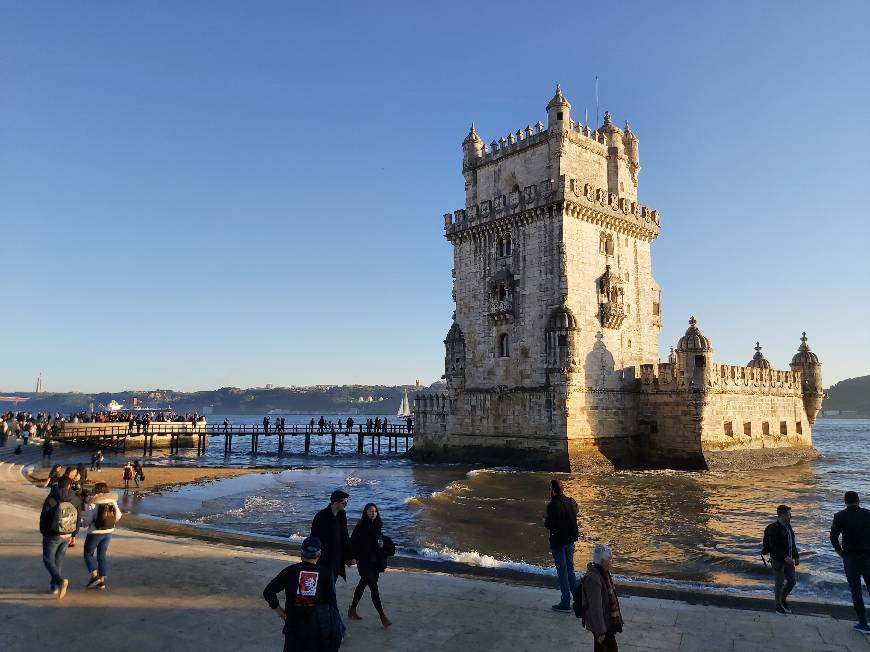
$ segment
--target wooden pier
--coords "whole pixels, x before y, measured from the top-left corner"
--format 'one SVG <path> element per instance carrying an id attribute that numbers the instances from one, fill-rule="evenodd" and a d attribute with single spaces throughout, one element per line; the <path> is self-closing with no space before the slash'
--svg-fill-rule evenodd
<path id="1" fill-rule="evenodd" d="M 126 452 L 135 443 L 137 448 L 141 446 L 143 456 L 152 456 L 156 440 L 158 449 L 168 447 L 171 454 L 177 454 L 181 448 L 196 448 L 197 455 L 205 455 L 209 438 L 222 437 L 224 441 L 224 455 L 232 454 L 234 440 L 248 438 L 252 456 L 257 454 L 263 439 L 276 438 L 278 454 L 296 452 L 310 455 L 312 438 L 319 444 L 326 438 L 329 443 L 330 454 L 339 453 L 339 437 L 352 437 L 354 441 L 354 452 L 359 455 L 381 455 L 384 450 L 389 454 L 407 453 L 412 445 L 413 431 L 403 424 L 387 424 L 376 431 L 360 424 L 353 430 L 313 427 L 306 424 L 293 424 L 282 427 L 254 425 L 192 424 L 188 422 L 153 422 L 146 428 L 131 430 L 127 423 L 76 423 L 74 428 L 58 428 L 51 436 L 56 441 L 121 452 Z M 294 438 L 305 441 L 298 447 L 291 444 Z"/>

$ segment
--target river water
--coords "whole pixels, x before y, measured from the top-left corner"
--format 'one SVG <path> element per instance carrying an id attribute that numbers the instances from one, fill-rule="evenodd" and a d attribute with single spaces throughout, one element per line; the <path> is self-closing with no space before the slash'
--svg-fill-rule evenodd
<path id="1" fill-rule="evenodd" d="M 232 456 L 224 457 L 222 439 L 214 438 L 204 459 L 182 450 L 182 456 L 154 458 L 153 463 L 275 466 L 283 470 L 167 490 L 162 494 L 135 499 L 134 510 L 199 525 L 302 539 L 315 512 L 327 504 L 330 491 L 341 486 L 350 493 L 349 524 L 354 525 L 365 502 L 378 502 L 386 529 L 405 554 L 460 561 L 478 565 L 519 568 L 540 573 L 553 573 L 542 521 L 550 477 L 559 477 L 580 506 L 581 539 L 577 547 L 575 565 L 583 569 L 594 544 L 604 542 L 614 546 L 616 573 L 657 583 L 713 587 L 720 590 L 769 593 L 771 580 L 758 555 L 764 526 L 774 518 L 778 503 L 791 505 L 797 541 L 802 552 L 796 595 L 848 602 L 840 560 L 831 549 L 827 536 L 833 513 L 841 508 L 843 491 L 856 490 L 870 503 L 870 420 L 818 420 L 812 437 L 822 456 L 816 461 L 783 468 L 741 472 L 626 471 L 605 473 L 551 474 L 476 465 L 417 465 L 396 455 L 359 458 L 353 454 L 301 456 L 275 453 L 276 441 L 265 442 L 255 457 L 245 450 L 243 438 Z M 262 417 L 232 417 L 233 423 L 258 423 Z M 287 423 L 306 423 L 312 416 L 287 416 Z M 220 423 L 224 416 L 211 416 L 210 423 Z M 350 438 L 343 450 L 354 450 Z M 314 452 L 326 445 L 314 444 Z"/>

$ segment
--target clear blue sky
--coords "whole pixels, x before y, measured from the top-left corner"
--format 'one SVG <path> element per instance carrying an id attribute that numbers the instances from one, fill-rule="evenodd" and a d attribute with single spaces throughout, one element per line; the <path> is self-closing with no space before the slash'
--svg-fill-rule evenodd
<path id="1" fill-rule="evenodd" d="M 662 211 L 662 235 L 654 247 L 654 273 L 663 290 L 662 354 L 681 335 L 693 313 L 723 362 L 746 364 L 758 338 L 774 366 L 785 369 L 804 329 L 822 359 L 826 384 L 870 372 L 870 203 L 868 43 L 870 4 L 863 2 L 412 3 L 164 2 L 21 2 L 0 6 L 0 225 L 5 242 L 0 286 L 5 302 L 0 390 L 29 390 L 42 370 L 48 390 L 201 389 L 232 385 L 434 381 L 442 373 L 444 336 L 450 324 L 452 250 L 442 235 L 442 213 L 463 207 L 460 143 L 473 119 L 486 142 L 544 117 L 557 80 L 581 117 L 587 104 L 594 115 L 593 78 L 599 75 L 601 103 L 619 123 L 628 118 L 641 143 L 640 201 Z"/>

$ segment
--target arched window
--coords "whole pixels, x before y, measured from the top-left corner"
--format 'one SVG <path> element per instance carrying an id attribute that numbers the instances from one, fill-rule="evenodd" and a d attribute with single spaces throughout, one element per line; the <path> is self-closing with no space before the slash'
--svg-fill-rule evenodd
<path id="1" fill-rule="evenodd" d="M 605 243 L 605 253 L 608 255 L 614 255 L 614 243 L 612 235 L 607 235 Z"/>
<path id="2" fill-rule="evenodd" d="M 509 335 L 505 333 L 498 336 L 498 357 L 509 357 Z"/>
<path id="3" fill-rule="evenodd" d="M 510 256 L 512 252 L 512 243 L 510 234 L 507 234 L 504 240 L 504 256 Z"/>
<path id="4" fill-rule="evenodd" d="M 497 293 L 498 300 L 502 301 L 505 300 L 507 292 L 506 293 L 506 288 L 504 284 L 502 284 L 498 286 Z"/>
<path id="5" fill-rule="evenodd" d="M 503 238 L 499 237 L 497 240 L 497 255 L 498 257 L 502 257 L 505 255 L 504 250 L 505 250 L 505 246 Z"/>

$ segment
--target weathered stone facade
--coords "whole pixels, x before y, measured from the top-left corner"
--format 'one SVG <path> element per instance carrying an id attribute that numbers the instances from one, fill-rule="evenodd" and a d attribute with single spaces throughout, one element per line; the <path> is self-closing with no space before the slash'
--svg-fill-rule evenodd
<path id="1" fill-rule="evenodd" d="M 651 243 L 659 236 L 659 213 L 636 202 L 639 167 L 638 140 L 627 124 L 619 130 L 606 112 L 603 125 L 595 131 L 570 119 L 570 105 L 558 88 L 547 107 L 548 125 L 527 126 L 486 146 L 473 125 L 463 144 L 466 208 L 444 215 L 445 236 L 454 246 L 454 319 L 445 341 L 445 395 L 417 396 L 415 453 L 422 457 L 501 460 L 554 468 L 567 468 L 593 461 L 617 465 L 703 467 L 722 451 L 787 448 L 802 456 L 812 452 L 810 430 L 822 398 L 820 364 L 804 343 L 788 372 L 763 367 L 760 346 L 748 368 L 713 364 L 711 347 L 693 321 L 667 364 L 659 364 L 661 292 L 651 273 Z"/>

